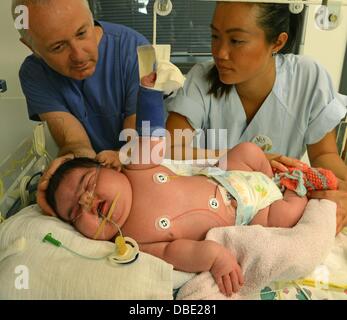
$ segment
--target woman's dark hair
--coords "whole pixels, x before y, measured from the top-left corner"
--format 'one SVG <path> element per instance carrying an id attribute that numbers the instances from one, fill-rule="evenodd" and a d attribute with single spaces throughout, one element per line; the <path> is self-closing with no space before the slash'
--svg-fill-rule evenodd
<path id="1" fill-rule="evenodd" d="M 79 168 L 91 168 L 100 166 L 100 163 L 95 160 L 88 158 L 84 157 L 75 158 L 67 161 L 60 166 L 55 172 L 50 179 L 48 187 L 46 191 L 46 201 L 54 211 L 58 214 L 57 210 L 57 206 L 55 198 L 55 193 L 60 184 L 66 175 L 73 170 Z"/>
<path id="2" fill-rule="evenodd" d="M 303 25 L 304 11 L 298 14 L 292 14 L 289 10 L 289 4 L 258 3 L 248 4 L 251 5 L 255 5 L 259 7 L 259 14 L 257 18 L 257 25 L 264 30 L 266 39 L 269 44 L 274 43 L 277 39 L 280 33 L 285 32 L 288 34 L 288 39 L 284 47 L 280 51 L 280 53 L 288 53 L 297 51 L 300 40 L 300 37 Z M 218 71 L 215 65 L 214 65 L 206 76 L 210 84 L 210 88 L 208 93 L 218 97 L 229 94 L 233 85 L 224 84 L 224 83 L 220 81 Z"/>

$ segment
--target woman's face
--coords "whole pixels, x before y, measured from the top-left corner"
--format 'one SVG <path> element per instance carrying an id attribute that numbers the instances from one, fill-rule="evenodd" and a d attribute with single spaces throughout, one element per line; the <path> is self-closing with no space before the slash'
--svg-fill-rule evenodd
<path id="1" fill-rule="evenodd" d="M 211 27 L 212 38 L 211 40 L 212 52 L 219 75 L 220 80 L 225 84 L 236 84 L 248 81 L 254 79 L 267 73 L 273 61 L 271 54 L 273 46 L 267 43 L 264 32 L 256 23 L 257 15 L 259 9 L 257 5 L 244 3 L 218 3 L 216 7 Z"/>
<path id="2" fill-rule="evenodd" d="M 108 216 L 109 211 L 115 198 L 119 198 L 112 213 L 111 220 L 121 226 L 123 225 L 130 211 L 132 197 L 130 184 L 125 175 L 115 170 L 107 168 L 76 168 L 65 174 L 55 193 L 55 198 L 57 206 L 57 213 L 64 221 L 72 223 L 78 231 L 90 238 L 94 237 L 103 219 Z M 118 232 L 118 228 L 110 222 L 106 222 L 104 228 L 97 238 L 107 240 L 112 238 Z"/>

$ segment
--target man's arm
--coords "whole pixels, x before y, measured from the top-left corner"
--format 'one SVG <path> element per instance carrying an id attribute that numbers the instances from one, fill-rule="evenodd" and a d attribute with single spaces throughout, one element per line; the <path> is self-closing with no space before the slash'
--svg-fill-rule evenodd
<path id="1" fill-rule="evenodd" d="M 123 128 L 126 129 L 135 129 L 136 127 L 136 114 L 132 114 L 134 115 L 131 115 L 125 118 L 123 124 Z"/>
<path id="2" fill-rule="evenodd" d="M 84 128 L 81 124 L 74 116 L 67 112 L 49 112 L 47 113 L 43 113 L 39 115 L 41 120 L 47 122 L 50 132 L 53 137 L 59 148 L 59 156 L 61 156 L 70 153 L 74 154 L 77 157 L 87 157 L 94 158 L 96 154 L 92 147 L 91 143 L 86 132 Z"/>

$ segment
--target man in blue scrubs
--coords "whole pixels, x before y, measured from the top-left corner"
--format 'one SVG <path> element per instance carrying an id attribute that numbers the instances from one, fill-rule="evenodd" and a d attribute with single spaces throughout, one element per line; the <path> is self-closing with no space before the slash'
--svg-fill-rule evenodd
<path id="1" fill-rule="evenodd" d="M 22 42 L 34 52 L 26 58 L 20 69 L 20 80 L 27 103 L 30 120 L 46 121 L 53 137 L 59 147 L 59 155 L 72 154 L 76 156 L 99 157 L 102 150 L 117 150 L 125 143 L 118 138 L 123 128 L 135 128 L 136 101 L 139 81 L 138 77 L 137 46 L 149 43 L 142 35 L 131 29 L 120 25 L 94 21 L 86 0 L 49 0 L 45 1 L 29 0 L 13 0 L 13 10 L 18 5 L 27 5 L 29 12 L 29 30 L 20 30 Z"/>

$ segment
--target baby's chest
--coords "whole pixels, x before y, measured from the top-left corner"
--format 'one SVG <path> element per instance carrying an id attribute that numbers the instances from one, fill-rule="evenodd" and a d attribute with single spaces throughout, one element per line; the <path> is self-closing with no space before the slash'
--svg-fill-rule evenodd
<path id="1" fill-rule="evenodd" d="M 199 240 L 203 239 L 210 228 L 232 223 L 225 215 L 225 208 L 216 183 L 210 182 L 203 176 L 189 177 L 175 176 L 169 172 L 161 171 L 155 172 L 150 176 L 143 178 L 141 182 L 137 181 L 132 182 L 133 194 L 133 202 L 130 216 L 123 228 L 125 233 L 134 238 L 141 243 L 155 242 L 160 241 L 170 241 L 180 238 L 194 239 Z"/>

